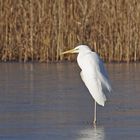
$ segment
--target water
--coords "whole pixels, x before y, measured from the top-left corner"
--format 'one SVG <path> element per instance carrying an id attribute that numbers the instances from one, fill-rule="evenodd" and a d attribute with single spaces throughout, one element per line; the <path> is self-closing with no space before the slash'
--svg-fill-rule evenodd
<path id="1" fill-rule="evenodd" d="M 1 63 L 0 66 L 0 140 L 71 140 L 112 140 L 125 139 L 129 140 L 133 139 L 138 140 L 140 139 L 140 64 L 107 64 L 106 66 L 109 72 L 110 78 L 112 82 L 114 92 L 108 97 L 108 101 L 104 107 L 97 106 L 97 117 L 98 121 L 96 126 L 92 126 L 94 102 L 92 98 L 81 80 L 79 74 L 80 70 L 75 63 L 40 64 L 33 64 Z"/>

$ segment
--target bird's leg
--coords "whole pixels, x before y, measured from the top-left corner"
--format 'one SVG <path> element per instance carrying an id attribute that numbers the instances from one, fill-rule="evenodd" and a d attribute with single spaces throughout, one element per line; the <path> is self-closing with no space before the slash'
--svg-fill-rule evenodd
<path id="1" fill-rule="evenodd" d="M 94 117 L 93 124 L 96 124 L 96 102 L 95 100 L 94 111 Z"/>

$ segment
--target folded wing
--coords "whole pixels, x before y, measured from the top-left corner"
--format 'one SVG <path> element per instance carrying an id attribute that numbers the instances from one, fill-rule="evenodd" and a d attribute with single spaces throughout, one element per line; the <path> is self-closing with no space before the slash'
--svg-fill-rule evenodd
<path id="1" fill-rule="evenodd" d="M 105 69 L 102 61 L 101 61 L 99 57 L 96 53 L 93 52 L 88 54 L 82 59 L 84 60 L 82 66 L 82 70 L 80 74 L 82 79 L 92 96 L 98 104 L 104 106 L 106 100 L 106 96 L 105 95 L 107 92 L 111 92 L 111 88 L 109 80 L 108 75 Z"/>

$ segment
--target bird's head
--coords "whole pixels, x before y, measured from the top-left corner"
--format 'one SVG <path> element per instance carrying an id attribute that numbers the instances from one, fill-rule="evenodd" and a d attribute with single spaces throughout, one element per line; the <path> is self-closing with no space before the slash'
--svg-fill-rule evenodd
<path id="1" fill-rule="evenodd" d="M 76 47 L 75 48 L 61 53 L 63 56 L 63 54 L 74 53 L 79 53 L 84 52 L 91 51 L 89 47 L 86 45 L 80 45 Z"/>

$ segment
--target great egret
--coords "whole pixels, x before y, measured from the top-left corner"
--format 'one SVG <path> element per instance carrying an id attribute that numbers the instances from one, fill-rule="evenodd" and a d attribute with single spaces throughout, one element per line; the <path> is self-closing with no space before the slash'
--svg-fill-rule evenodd
<path id="1" fill-rule="evenodd" d="M 81 69 L 82 70 L 80 74 L 82 79 L 95 101 L 94 112 L 94 118 L 93 122 L 95 125 L 96 121 L 96 101 L 99 105 L 104 106 L 106 100 L 106 96 L 104 95 L 108 92 L 111 92 L 111 87 L 108 75 L 103 63 L 96 52 L 92 52 L 90 48 L 88 46 L 84 45 L 80 45 L 74 48 L 74 49 L 63 52 L 60 54 L 74 53 L 78 53 L 77 60 L 78 64 Z"/>

